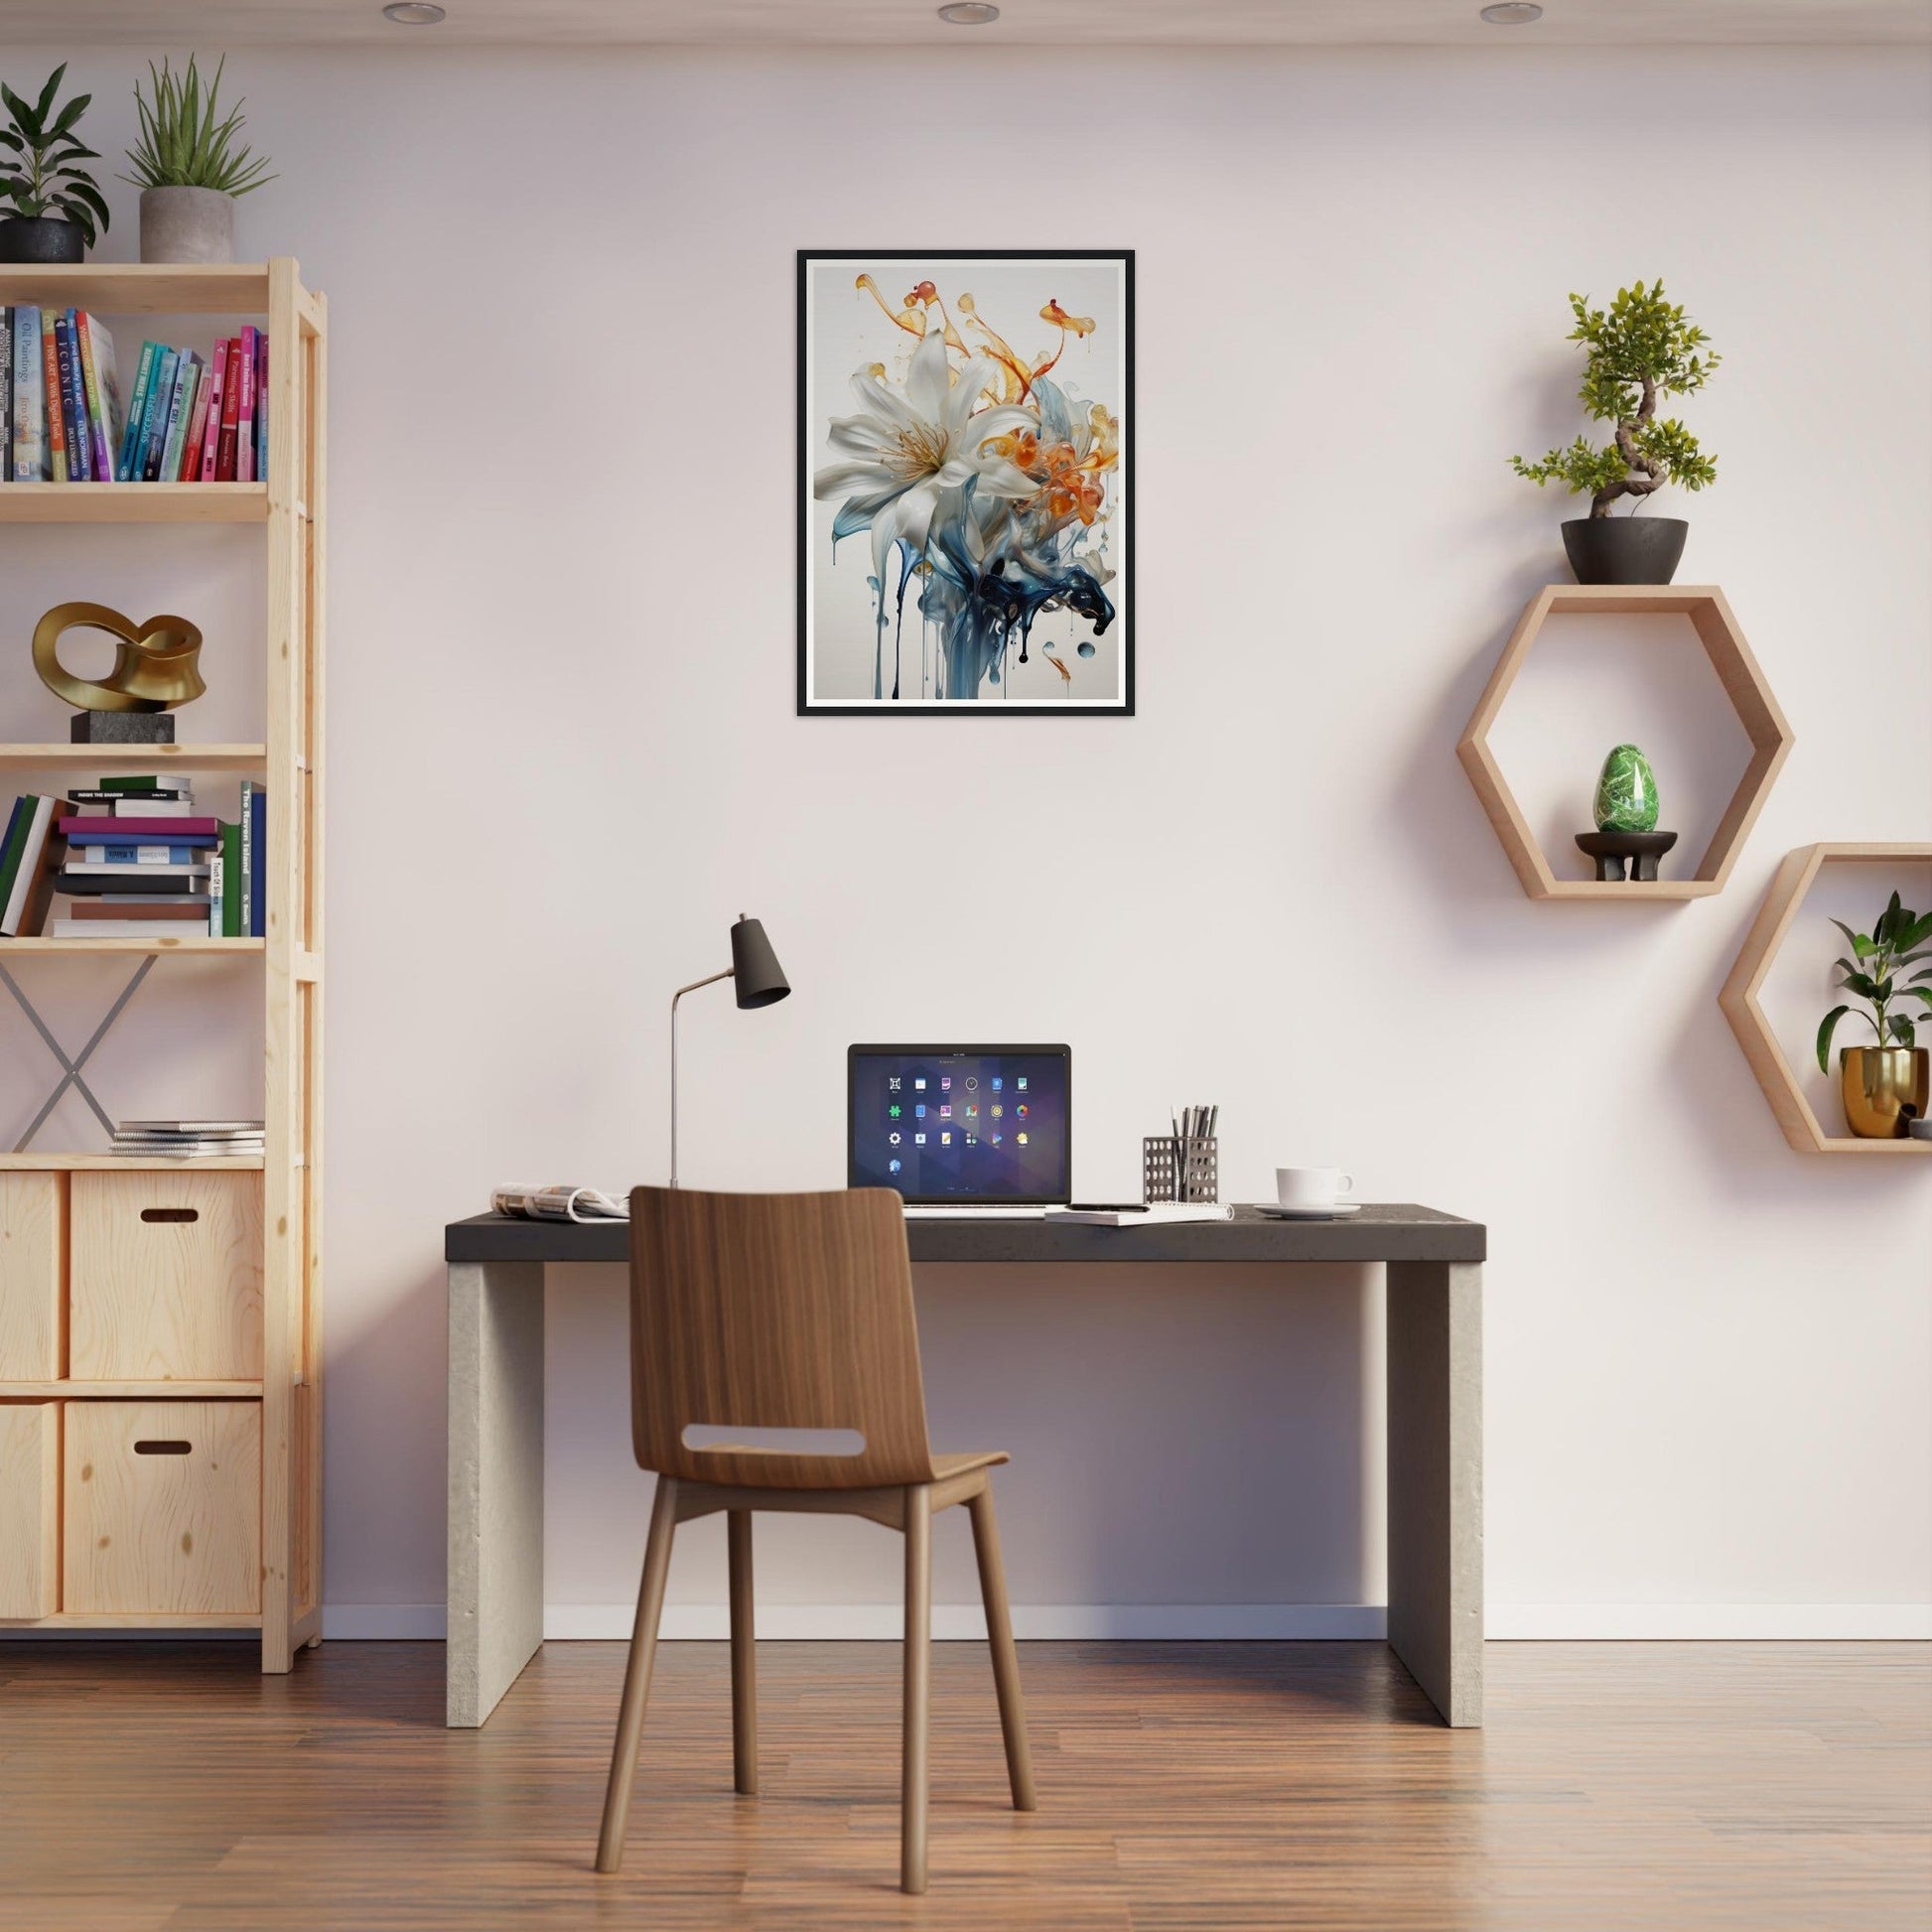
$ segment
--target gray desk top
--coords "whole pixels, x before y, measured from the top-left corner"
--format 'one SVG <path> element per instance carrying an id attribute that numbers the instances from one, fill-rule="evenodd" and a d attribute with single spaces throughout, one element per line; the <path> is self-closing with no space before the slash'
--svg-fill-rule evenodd
<path id="1" fill-rule="evenodd" d="M 1116 1263 L 1483 1261 L 1487 1252 L 1485 1226 L 1414 1203 L 1365 1204 L 1358 1215 L 1325 1222 L 1283 1222 L 1237 1207 L 1233 1220 L 1118 1228 L 988 1217 L 913 1217 L 906 1224 L 913 1262 L 1020 1263 L 1057 1262 Z M 622 1262 L 627 1259 L 628 1229 L 625 1223 L 581 1224 L 523 1220 L 483 1214 L 446 1226 L 446 1262 Z"/>

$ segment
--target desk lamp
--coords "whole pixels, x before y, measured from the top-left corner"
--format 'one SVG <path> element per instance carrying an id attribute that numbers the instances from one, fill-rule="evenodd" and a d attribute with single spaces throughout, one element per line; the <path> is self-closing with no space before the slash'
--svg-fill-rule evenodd
<path id="1" fill-rule="evenodd" d="M 789 996 L 790 988 L 760 921 L 742 914 L 730 930 L 733 966 L 677 989 L 672 999 L 670 1079 L 671 1095 L 670 1186 L 677 1187 L 677 1026 L 679 1001 L 688 993 L 725 979 L 734 979 L 737 1006 L 743 1011 L 766 1007 Z"/>

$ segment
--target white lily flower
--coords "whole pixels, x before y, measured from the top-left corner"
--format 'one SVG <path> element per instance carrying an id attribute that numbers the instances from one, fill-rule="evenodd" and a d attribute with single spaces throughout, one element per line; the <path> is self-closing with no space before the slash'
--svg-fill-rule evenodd
<path id="1" fill-rule="evenodd" d="M 896 543 L 903 540 L 914 553 L 925 550 L 939 491 L 973 481 L 980 491 L 1009 498 L 1030 497 L 1039 485 L 1010 461 L 987 450 L 988 439 L 1035 421 L 1033 411 L 1014 404 L 974 411 L 1000 369 L 989 356 L 975 355 L 953 380 L 941 328 L 933 327 L 915 348 L 902 395 L 864 370 L 851 378 L 859 413 L 833 421 L 828 437 L 833 447 L 855 459 L 819 470 L 813 482 L 817 498 L 845 497 L 834 524 L 833 539 L 871 527 L 875 572 L 884 585 L 887 564 Z"/>

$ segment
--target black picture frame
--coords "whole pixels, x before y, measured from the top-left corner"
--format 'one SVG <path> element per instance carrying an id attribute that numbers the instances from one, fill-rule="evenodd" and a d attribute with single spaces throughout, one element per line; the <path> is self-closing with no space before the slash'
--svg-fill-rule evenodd
<path id="1" fill-rule="evenodd" d="M 799 717 L 1071 717 L 1133 718 L 1136 709 L 1134 501 L 1138 493 L 1138 423 L 1135 398 L 1135 250 L 1070 248 L 833 249 L 800 247 L 796 259 L 796 487 L 798 499 L 796 573 L 796 712 Z M 814 700 L 810 688 L 809 624 L 809 562 L 813 533 L 813 500 L 809 483 L 813 460 L 807 307 L 811 264 L 827 260 L 859 260 L 883 266 L 901 261 L 909 266 L 958 260 L 1118 262 L 1121 266 L 1123 319 L 1121 444 L 1128 461 L 1130 483 L 1120 508 L 1121 558 L 1117 573 L 1123 590 L 1120 615 L 1121 685 L 1119 701 L 1096 703 L 1075 700 L 1012 703 L 997 699 L 955 700 L 899 700 L 885 704 Z"/>

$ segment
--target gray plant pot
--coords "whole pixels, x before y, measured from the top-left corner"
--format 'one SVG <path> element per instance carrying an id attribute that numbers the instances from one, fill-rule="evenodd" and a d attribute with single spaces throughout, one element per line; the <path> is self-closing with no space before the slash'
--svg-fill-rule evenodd
<path id="1" fill-rule="evenodd" d="M 231 263 L 234 259 L 234 199 L 221 191 L 191 187 L 161 187 L 144 190 L 140 198 L 140 261 L 149 264 Z"/>

